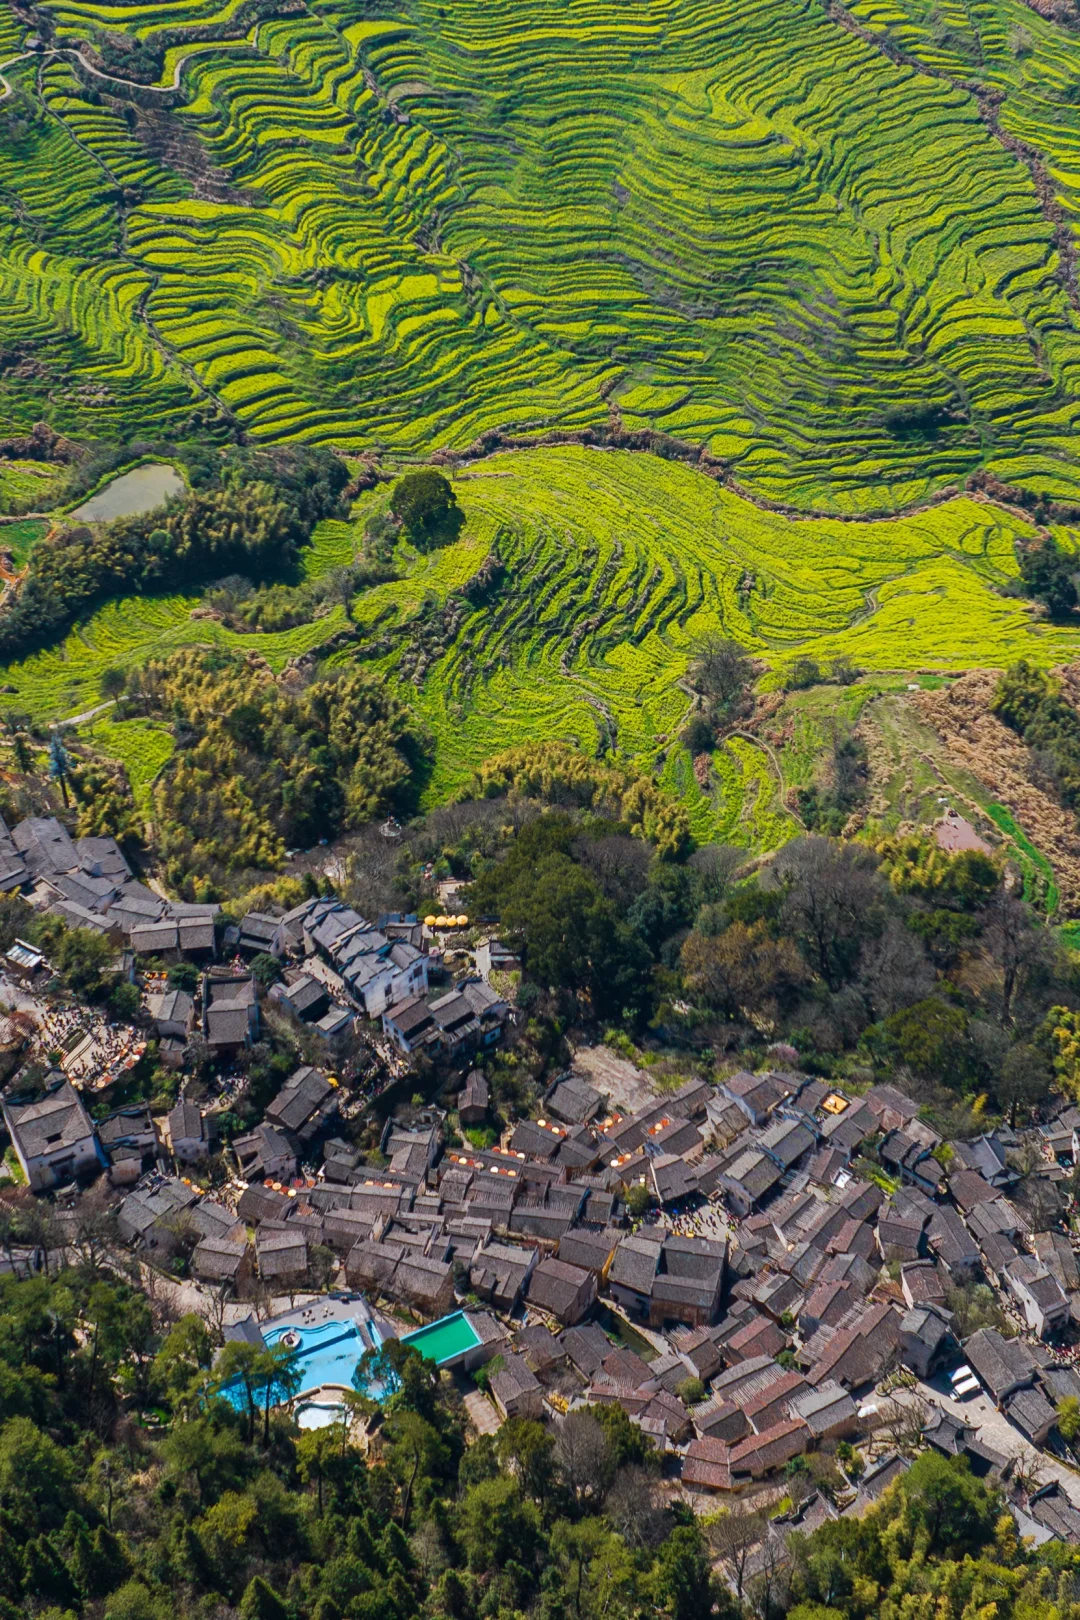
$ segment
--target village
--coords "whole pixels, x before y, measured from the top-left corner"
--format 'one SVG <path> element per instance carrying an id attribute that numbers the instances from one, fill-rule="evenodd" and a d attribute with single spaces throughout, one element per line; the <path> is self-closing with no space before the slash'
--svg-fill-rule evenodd
<path id="1" fill-rule="evenodd" d="M 760 1556 L 777 1557 L 791 1532 L 866 1509 L 926 1446 L 966 1460 L 975 1474 L 998 1482 L 1021 1535 L 1080 1545 L 1080 1472 L 1070 1443 L 1080 1428 L 1080 1263 L 1069 1223 L 1071 1167 L 1080 1162 L 1080 1109 L 1062 1107 L 1050 1122 L 1020 1133 L 1002 1125 L 972 1140 L 945 1142 L 919 1118 L 919 1105 L 890 1084 L 841 1088 L 785 1063 L 671 1086 L 603 1045 L 580 1045 L 531 1118 L 499 1120 L 483 1066 L 512 1023 L 516 957 L 494 936 L 454 949 L 458 915 L 362 917 L 331 895 L 223 925 L 216 907 L 176 905 L 137 882 L 111 839 L 71 839 L 55 821 L 3 830 L 4 882 L 73 925 L 107 936 L 143 998 L 138 1020 L 121 1033 L 50 1005 L 44 954 L 18 940 L 3 962 L 8 1021 L 40 1022 L 34 1051 L 55 1047 L 58 1060 L 25 1096 L 12 1058 L 1 1110 L 21 1182 L 71 1211 L 89 1183 L 108 1204 L 117 1242 L 148 1271 L 178 1277 L 229 1337 L 297 1345 L 300 1423 L 332 1421 L 363 1351 L 398 1336 L 460 1381 L 472 1425 L 483 1434 L 518 1416 L 554 1422 L 581 1406 L 617 1405 L 662 1455 L 666 1486 L 704 1516 L 724 1503 L 770 1510 Z M 253 1124 L 226 1144 L 227 1179 L 207 1185 L 231 1091 L 194 1100 L 185 1081 L 166 1114 L 139 1103 L 94 1118 L 92 1101 L 153 1040 L 163 1062 L 181 1072 L 196 1040 L 222 1065 L 256 1040 L 268 1006 L 302 1026 L 326 1057 L 297 1067 Z M 352 1125 L 369 1111 L 372 1083 L 336 1060 L 361 1027 L 375 1033 L 382 1086 L 403 1078 L 418 1054 L 439 1079 L 434 1102 L 388 1112 L 374 1147 L 358 1147 Z M 171 984 L 167 963 L 192 963 L 190 991 Z M 280 968 L 267 988 L 252 968 L 269 957 Z"/>

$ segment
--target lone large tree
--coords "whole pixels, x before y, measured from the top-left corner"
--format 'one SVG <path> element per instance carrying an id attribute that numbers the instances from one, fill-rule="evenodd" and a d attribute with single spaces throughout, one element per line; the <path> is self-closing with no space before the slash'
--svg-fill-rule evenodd
<path id="1" fill-rule="evenodd" d="M 418 546 L 454 537 L 460 525 L 461 517 L 453 489 L 444 475 L 433 469 L 426 469 L 407 475 L 397 482 L 389 505 L 411 541 Z"/>

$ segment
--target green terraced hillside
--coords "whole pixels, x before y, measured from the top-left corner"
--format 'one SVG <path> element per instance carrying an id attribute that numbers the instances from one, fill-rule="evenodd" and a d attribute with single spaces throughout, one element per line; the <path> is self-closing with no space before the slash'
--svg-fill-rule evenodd
<path id="1" fill-rule="evenodd" d="M 792 519 L 763 511 L 697 471 L 652 457 L 574 447 L 505 453 L 471 466 L 455 482 L 466 524 L 456 544 L 410 561 L 405 579 L 372 587 L 356 600 L 356 639 L 330 655 L 331 664 L 361 658 L 385 672 L 411 700 L 437 743 L 429 803 L 461 790 L 482 760 L 517 741 L 561 738 L 594 753 L 615 748 L 685 796 L 699 837 L 720 836 L 770 849 L 797 829 L 781 803 L 781 789 L 804 782 L 813 748 L 780 763 L 751 739 L 733 739 L 714 756 L 711 781 L 703 790 L 676 735 L 690 707 L 682 686 L 691 643 L 703 630 L 724 629 L 762 657 L 778 675 L 798 652 L 826 661 L 844 652 L 869 673 L 875 689 L 904 686 L 908 671 L 1006 665 L 1022 655 L 1049 666 L 1080 653 L 1080 631 L 1033 621 L 1028 605 L 994 591 L 1016 575 L 1015 542 L 1032 530 L 990 503 L 963 496 L 919 515 L 889 520 Z M 275 670 L 347 627 L 342 609 L 285 633 L 237 635 L 210 618 L 192 618 L 193 599 L 172 597 L 111 603 L 56 649 L 41 652 L 3 672 L 17 694 L 10 700 L 43 720 L 93 707 L 102 670 L 196 641 L 259 652 Z M 133 782 L 144 789 L 167 755 L 167 737 L 140 724 L 99 724 L 95 736 L 104 750 L 128 762 Z M 324 522 L 306 561 L 311 577 L 345 559 L 377 492 L 360 498 L 352 524 Z M 469 595 L 469 582 L 493 552 L 503 569 L 487 593 Z M 823 699 L 849 707 L 866 697 L 860 695 L 820 692 Z"/>
<path id="2" fill-rule="evenodd" d="M 426 454 L 494 430 L 657 429 L 708 451 L 754 494 L 812 511 L 863 512 L 903 508 L 985 466 L 1010 482 L 1070 498 L 1080 496 L 1080 336 L 1074 248 L 1080 169 L 1080 39 L 1015 0 L 806 0 L 520 0 L 510 8 L 469 0 L 46 0 L 34 12 L 48 49 L 25 52 L 25 29 L 7 9 L 0 25 L 0 170 L 0 419 L 20 430 L 40 416 L 83 437 L 194 431 L 224 419 L 256 436 Z"/>

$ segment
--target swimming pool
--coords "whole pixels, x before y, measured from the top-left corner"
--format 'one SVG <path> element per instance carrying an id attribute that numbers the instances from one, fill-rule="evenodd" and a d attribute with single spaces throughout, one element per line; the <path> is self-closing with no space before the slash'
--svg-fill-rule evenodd
<path id="1" fill-rule="evenodd" d="M 349 1389 L 358 1387 L 354 1376 L 360 1360 L 366 1350 L 378 1348 L 382 1341 L 382 1335 L 374 1320 L 343 1319 L 315 1324 L 298 1324 L 287 1321 L 263 1329 L 263 1340 L 268 1348 L 293 1335 L 298 1342 L 293 1350 L 293 1364 L 300 1376 L 296 1394 L 302 1395 L 329 1385 Z M 244 1409 L 245 1398 L 240 1380 L 235 1379 L 221 1389 L 222 1396 L 238 1409 Z M 383 1391 L 370 1387 L 364 1392 L 378 1399 Z M 282 1389 L 274 1404 L 281 1404 L 287 1397 Z"/>
<path id="2" fill-rule="evenodd" d="M 301 1392 L 328 1384 L 336 1384 L 349 1388 L 353 1387 L 355 1369 L 365 1351 L 380 1344 L 380 1337 L 373 1323 L 364 1324 L 368 1332 L 362 1332 L 359 1323 L 353 1320 L 340 1320 L 308 1325 L 285 1324 L 264 1330 L 264 1340 L 269 1348 L 294 1334 L 299 1342 L 293 1353 L 293 1363 L 302 1378 L 299 1387 Z"/>
<path id="3" fill-rule="evenodd" d="M 425 1358 L 441 1366 L 476 1348 L 482 1342 L 464 1310 L 451 1314 L 412 1332 L 402 1337 L 401 1344 L 413 1347 Z"/>

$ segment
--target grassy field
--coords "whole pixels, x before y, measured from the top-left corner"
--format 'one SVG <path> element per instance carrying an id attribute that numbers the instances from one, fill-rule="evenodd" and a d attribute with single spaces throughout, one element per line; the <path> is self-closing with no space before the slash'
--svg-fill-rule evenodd
<path id="1" fill-rule="evenodd" d="M 100 752 L 124 764 L 137 805 L 144 810 L 149 810 L 152 783 L 174 750 L 172 732 L 164 726 L 137 719 L 115 721 L 104 715 L 87 729 L 86 736 Z"/>
<path id="2" fill-rule="evenodd" d="M 1038 489 L 1080 497 L 1080 336 L 1049 203 L 1056 201 L 1072 234 L 1080 183 L 1080 40 L 1015 0 L 852 0 L 854 30 L 839 9 L 776 0 L 754 9 L 730 0 L 527 0 L 499 13 L 479 0 L 392 0 L 370 19 L 347 0 L 316 0 L 291 16 L 265 18 L 235 0 L 52 0 L 58 54 L 6 68 L 15 92 L 0 123 L 0 345 L 20 362 L 0 372 L 0 417 L 24 428 L 42 414 L 81 437 L 188 431 L 226 411 L 253 435 L 424 454 L 498 428 L 527 433 L 618 424 L 670 433 L 726 460 L 745 488 L 802 509 L 852 513 L 904 508 L 984 467 Z M 141 107 L 82 88 L 72 53 L 105 30 L 122 31 L 159 59 L 158 91 L 140 91 Z M 18 55 L 24 28 L 1 6 L 0 61 Z M 998 97 L 995 127 L 975 91 Z M 1012 143 L 1020 141 L 1042 167 L 1038 177 Z M 889 605 L 899 628 L 909 610 L 902 599 Z M 947 568 L 932 588 L 953 591 Z"/>
<path id="3" fill-rule="evenodd" d="M 761 510 L 698 472 L 650 456 L 569 448 L 504 453 L 472 466 L 455 483 L 466 523 L 456 544 L 422 557 L 402 550 L 403 579 L 369 588 L 354 603 L 357 640 L 330 655 L 331 665 L 362 658 L 401 686 L 437 745 L 429 802 L 461 790 L 480 761 L 517 740 L 560 737 L 594 753 L 612 750 L 653 772 L 687 799 L 697 833 L 771 849 L 798 829 L 782 801 L 785 790 L 807 784 L 837 715 L 853 723 L 869 696 L 967 667 L 1001 667 L 1022 655 L 1048 667 L 1080 652 L 1080 633 L 1036 622 L 1025 602 L 995 592 L 1016 574 L 1015 541 L 1029 531 L 1023 521 L 965 496 L 917 516 L 879 521 L 795 520 Z M 110 603 L 61 643 L 3 671 L 13 704 L 46 721 L 93 707 L 102 671 L 191 643 L 227 645 L 260 653 L 275 670 L 347 626 L 343 611 L 276 635 L 232 633 L 215 620 L 192 616 L 193 599 L 171 597 Z M 797 653 L 827 661 L 846 653 L 868 674 L 858 688 L 821 688 L 786 699 L 791 737 L 776 748 L 736 737 L 715 755 L 709 780 L 700 785 L 677 735 L 690 707 L 683 680 L 694 639 L 712 629 L 734 636 L 768 666 L 763 687 L 778 684 Z M 351 521 L 321 524 L 304 563 L 310 579 L 350 558 L 368 510 L 386 494 L 379 490 L 359 500 Z M 100 745 L 130 764 L 137 791 L 162 763 L 163 734 L 97 722 Z M 491 554 L 502 568 L 487 594 L 469 596 L 470 581 Z"/>
<path id="4" fill-rule="evenodd" d="M 26 563 L 35 545 L 48 531 L 50 526 L 48 522 L 31 518 L 27 518 L 0 526 L 0 548 L 9 552 L 15 567 L 21 569 Z"/>

